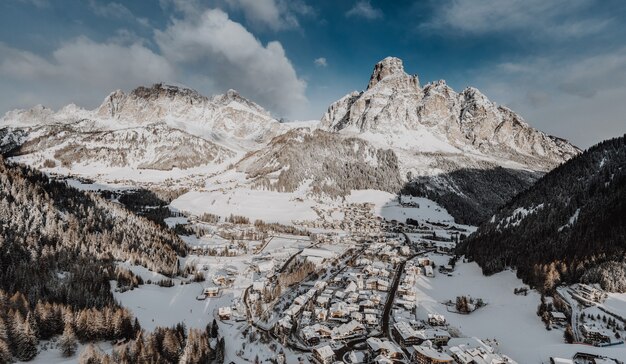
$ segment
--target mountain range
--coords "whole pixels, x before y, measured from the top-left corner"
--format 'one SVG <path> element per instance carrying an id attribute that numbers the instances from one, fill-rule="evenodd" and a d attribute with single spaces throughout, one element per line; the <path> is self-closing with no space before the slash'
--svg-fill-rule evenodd
<path id="1" fill-rule="evenodd" d="M 88 111 L 71 104 L 56 112 L 42 106 L 8 112 L 0 121 L 0 150 L 7 157 L 47 171 L 107 179 L 107 171 L 120 170 L 131 180 L 142 170 L 171 171 L 192 171 L 197 174 L 217 174 L 231 169 L 246 175 L 245 187 L 290 192 L 302 187 L 312 196 L 345 196 L 350 190 L 367 188 L 425 196 L 439 202 L 461 223 L 478 224 L 493 214 L 496 209 L 516 194 L 527 188 L 546 172 L 578 154 L 580 150 L 566 141 L 534 129 L 510 109 L 492 102 L 475 88 L 467 88 L 458 94 L 441 80 L 421 87 L 418 76 L 406 74 L 401 59 L 388 57 L 376 64 L 365 91 L 350 93 L 331 105 L 318 123 L 280 123 L 261 107 L 232 91 L 209 98 L 187 88 L 160 84 L 137 88 L 128 93 L 118 90 L 107 96 L 99 107 Z"/>

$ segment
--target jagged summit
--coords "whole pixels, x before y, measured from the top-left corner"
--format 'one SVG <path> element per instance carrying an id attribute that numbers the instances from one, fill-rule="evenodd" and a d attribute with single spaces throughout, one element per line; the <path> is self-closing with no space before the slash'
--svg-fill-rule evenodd
<path id="1" fill-rule="evenodd" d="M 396 57 L 387 57 L 375 65 L 374 69 L 369 81 L 367 89 L 370 89 L 376 85 L 382 80 L 389 76 L 395 75 L 404 76 L 409 76 L 404 72 L 403 61 Z M 417 80 L 417 76 L 414 76 L 416 80 Z"/>
<path id="2" fill-rule="evenodd" d="M 493 103 L 476 88 L 469 87 L 458 94 L 442 80 L 432 82 L 421 88 L 417 76 L 411 76 L 405 72 L 402 60 L 394 57 L 387 57 L 375 65 L 366 91 L 350 93 L 331 105 L 321 120 L 320 128 L 328 130 L 355 134 L 394 147 L 421 152 L 435 152 L 482 155 L 486 158 L 515 162 L 534 170 L 548 170 L 579 153 L 577 148 L 568 143 L 558 142 L 541 132 L 531 127 L 518 115 L 509 109 Z"/>

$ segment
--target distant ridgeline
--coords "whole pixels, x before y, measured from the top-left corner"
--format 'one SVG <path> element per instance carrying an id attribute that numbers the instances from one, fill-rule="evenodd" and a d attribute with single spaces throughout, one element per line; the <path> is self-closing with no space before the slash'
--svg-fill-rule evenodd
<path id="1" fill-rule="evenodd" d="M 606 290 L 626 292 L 626 149 L 625 136 L 601 142 L 545 175 L 533 186 L 515 197 L 486 222 L 460 246 L 458 251 L 479 264 L 485 274 L 492 274 L 509 267 L 517 268 L 518 276 L 528 283 L 548 291 L 560 282 L 570 283 L 580 281 L 592 283 L 597 282 Z"/>

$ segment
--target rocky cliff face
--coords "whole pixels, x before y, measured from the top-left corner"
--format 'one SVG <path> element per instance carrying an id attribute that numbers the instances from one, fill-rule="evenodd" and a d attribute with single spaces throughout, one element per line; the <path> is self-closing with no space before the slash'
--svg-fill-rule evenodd
<path id="1" fill-rule="evenodd" d="M 389 57 L 376 64 L 366 90 L 362 92 L 353 92 L 331 105 L 322 118 L 321 125 L 323 129 L 349 133 L 358 133 L 371 140 L 385 143 L 391 146 L 420 152 L 469 153 L 495 160 L 516 162 L 521 166 L 536 170 L 547 171 L 580 152 L 577 148 L 563 140 L 558 140 L 531 127 L 518 115 L 509 109 L 495 104 L 475 88 L 467 88 L 458 94 L 443 81 L 432 82 L 421 88 L 417 77 L 405 73 L 401 59 Z"/>
<path id="2" fill-rule="evenodd" d="M 101 106 L 95 110 L 95 116 L 100 119 L 111 119 L 137 125 L 141 125 L 162 121 L 201 136 L 213 136 L 220 139 L 231 138 L 255 141 L 267 141 L 280 130 L 280 124 L 272 118 L 270 114 L 258 105 L 242 97 L 235 90 L 230 90 L 225 94 L 210 98 L 206 97 L 191 89 L 160 84 L 156 84 L 151 87 L 139 87 L 127 94 L 120 90 L 114 92 L 107 96 Z"/>

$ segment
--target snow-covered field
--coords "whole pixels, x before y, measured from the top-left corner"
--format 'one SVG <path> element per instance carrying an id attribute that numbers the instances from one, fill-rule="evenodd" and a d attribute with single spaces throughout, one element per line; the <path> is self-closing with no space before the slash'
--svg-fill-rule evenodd
<path id="1" fill-rule="evenodd" d="M 311 220 L 318 217 L 312 208 L 316 204 L 311 201 L 302 199 L 295 194 L 270 191 L 241 189 L 235 189 L 227 191 L 215 191 L 207 192 L 195 191 L 189 192 L 172 201 L 171 206 L 178 210 L 188 212 L 195 215 L 200 215 L 204 213 L 210 213 L 222 216 L 227 216 L 231 214 L 249 217 L 252 221 L 259 219 L 268 222 L 276 222 L 286 224 L 291 224 L 293 220 Z"/>
<path id="2" fill-rule="evenodd" d="M 498 349 L 520 363 L 548 363 L 550 355 L 570 358 L 578 351 L 595 352 L 617 358 L 626 358 L 626 348 L 622 345 L 611 348 L 596 348 L 584 345 L 570 345 L 564 343 L 562 330 L 547 331 L 536 313 L 540 298 L 536 291 L 530 290 L 527 296 L 513 294 L 513 289 L 525 286 L 516 276 L 514 272 L 508 270 L 486 277 L 476 263 L 464 263 L 458 261 L 452 277 L 438 273 L 434 278 L 420 277 L 417 283 L 419 308 L 417 314 L 419 319 L 426 319 L 428 313 L 439 313 L 444 315 L 451 326 L 455 327 L 465 336 L 474 336 L 484 339 L 496 339 L 499 344 Z M 470 295 L 475 298 L 482 298 L 488 305 L 468 315 L 464 315 L 448 312 L 442 301 L 453 300 L 460 295 Z M 429 256 L 434 259 L 437 265 L 447 264 L 449 257 L 435 254 Z"/>

